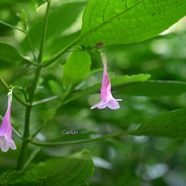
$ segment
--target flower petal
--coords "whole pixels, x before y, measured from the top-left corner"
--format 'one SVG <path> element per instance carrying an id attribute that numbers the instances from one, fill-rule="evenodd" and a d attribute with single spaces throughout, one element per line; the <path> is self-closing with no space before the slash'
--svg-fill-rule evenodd
<path id="1" fill-rule="evenodd" d="M 107 106 L 107 103 L 103 103 L 103 101 L 100 102 L 92 106 L 91 109 L 96 109 L 94 108 L 103 109 Z"/>
<path id="2" fill-rule="evenodd" d="M 89 109 L 94 109 L 98 107 L 99 103 L 94 105 Z"/>
<path id="3" fill-rule="evenodd" d="M 103 72 L 102 82 L 101 91 L 100 90 L 101 94 L 101 101 L 90 108 L 93 109 L 97 107 L 99 109 L 104 109 L 105 107 L 109 107 L 111 109 L 116 110 L 114 109 L 119 109 L 120 107 L 119 103 L 116 101 L 122 101 L 122 99 L 115 99 L 112 95 L 111 89 L 111 85 L 110 78 L 107 71 L 107 61 L 104 53 L 101 53 L 102 60 L 104 69 Z"/>
<path id="4" fill-rule="evenodd" d="M 14 150 L 17 148 L 13 140 L 12 139 L 12 127 L 10 119 L 11 106 L 12 100 L 12 89 L 8 94 L 8 106 L 5 114 L 1 125 L 0 128 L 0 148 L 3 152 L 7 152 L 9 148 L 13 149 Z"/>
<path id="5" fill-rule="evenodd" d="M 122 99 L 113 99 L 111 100 L 109 101 L 111 102 L 108 102 L 107 106 L 111 109 L 115 110 L 120 108 L 120 106 L 118 102 L 116 101 L 122 101 Z"/>
<path id="6" fill-rule="evenodd" d="M 14 141 L 12 139 L 9 143 L 9 145 L 12 150 L 16 150 L 17 148 Z"/>
<path id="7" fill-rule="evenodd" d="M 9 145 L 7 140 L 6 142 L 5 136 L 1 136 L 0 139 L 0 147 L 3 152 L 7 152 L 9 148 Z"/>

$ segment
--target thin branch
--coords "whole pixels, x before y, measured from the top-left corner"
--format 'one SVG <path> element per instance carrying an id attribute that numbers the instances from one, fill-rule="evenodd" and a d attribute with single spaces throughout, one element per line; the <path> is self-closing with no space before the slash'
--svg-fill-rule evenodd
<path id="1" fill-rule="evenodd" d="M 24 130 L 23 135 L 23 142 L 22 144 L 20 153 L 18 158 L 17 169 L 18 170 L 22 169 L 23 166 L 24 168 L 25 155 L 27 147 L 29 142 L 28 139 L 30 136 L 30 119 L 31 115 L 32 105 L 34 99 L 34 95 L 36 90 L 37 85 L 40 75 L 42 67 L 40 64 L 42 61 L 43 50 L 44 42 L 46 34 L 47 25 L 49 13 L 50 4 L 50 0 L 49 0 L 47 4 L 47 8 L 46 12 L 44 25 L 43 29 L 43 33 L 42 37 L 40 50 L 38 60 L 38 65 L 35 74 L 35 76 L 32 83 L 29 93 L 28 102 L 30 105 L 26 107 L 25 116 Z"/>
<path id="2" fill-rule="evenodd" d="M 17 136 L 18 137 L 21 139 L 22 139 L 22 136 L 20 132 L 13 127 L 13 130 L 14 132 Z"/>
<path id="3" fill-rule="evenodd" d="M 33 102 L 32 106 L 33 105 L 34 106 L 44 103 L 51 101 L 58 98 L 58 96 L 53 96 L 51 97 L 37 101 Z"/>
<path id="4" fill-rule="evenodd" d="M 51 65 L 53 63 L 58 59 L 71 48 L 81 41 L 83 39 L 80 37 L 76 39 L 66 47 L 63 49 L 57 54 L 50 59 L 45 61 L 42 65 L 44 67 Z"/>
<path id="5" fill-rule="evenodd" d="M 21 148 L 20 154 L 19 154 L 17 166 L 17 170 L 20 170 L 24 164 L 23 165 L 24 161 L 24 158 L 26 150 L 26 148 L 28 144 L 27 138 L 28 140 L 30 133 L 30 120 L 32 105 L 34 97 L 35 92 L 39 78 L 41 70 L 41 66 L 40 68 L 39 65 L 36 71 L 34 79 L 32 85 L 30 89 L 28 101 L 29 105 L 26 107 L 25 116 L 24 128 L 23 137 L 23 142 Z"/>
<path id="6" fill-rule="evenodd" d="M 30 138 L 31 139 L 33 139 L 42 129 L 46 124 L 47 123 L 45 123 L 41 125 L 34 133 Z"/>
<path id="7" fill-rule="evenodd" d="M 21 87 L 15 87 L 16 89 L 23 93 L 24 97 L 27 103 L 28 100 L 27 97 L 25 90 Z"/>
<path id="8" fill-rule="evenodd" d="M 31 50 L 34 60 L 35 61 L 37 61 L 36 55 L 35 55 L 33 46 L 31 41 L 29 32 L 27 26 L 24 28 L 26 29 L 26 33 L 28 40 Z M 33 61 L 32 63 L 35 65 L 36 65 Z"/>
<path id="9" fill-rule="evenodd" d="M 7 23 L 1 20 L 0 19 L 0 23 L 4 25 L 13 29 L 19 30 L 20 31 L 24 33 L 25 34 L 27 33 L 23 30 L 17 27 Z"/>
<path id="10" fill-rule="evenodd" d="M 44 22 L 43 31 L 42 35 L 40 48 L 38 60 L 38 63 L 41 63 L 42 62 L 43 50 L 46 36 L 47 28 L 48 25 L 49 11 L 51 3 L 51 2 L 52 1 L 48 0 L 47 5 L 46 14 Z"/>
<path id="11" fill-rule="evenodd" d="M 71 141 L 63 142 L 37 142 L 29 139 L 28 141 L 33 144 L 39 146 L 60 146 L 71 145 L 80 144 L 84 143 L 95 142 L 103 140 L 110 138 L 118 137 L 123 136 L 130 135 L 134 134 L 135 130 L 131 130 L 131 131 L 122 132 L 120 133 L 116 133 L 105 135 L 95 138 L 80 140 Z"/>

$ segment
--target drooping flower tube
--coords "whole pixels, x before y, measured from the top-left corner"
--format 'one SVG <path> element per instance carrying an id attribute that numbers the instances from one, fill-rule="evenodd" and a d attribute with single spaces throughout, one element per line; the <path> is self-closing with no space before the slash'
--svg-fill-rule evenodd
<path id="1" fill-rule="evenodd" d="M 6 112 L 3 119 L 2 123 L 0 127 L 0 147 L 3 152 L 7 152 L 9 148 L 14 149 L 12 150 L 16 150 L 16 148 L 17 148 L 13 140 L 12 139 L 12 127 L 10 119 L 11 108 L 12 100 L 12 90 L 10 90 L 10 92 L 8 94 L 8 104 Z"/>
<path id="2" fill-rule="evenodd" d="M 90 108 L 93 109 L 97 108 L 100 109 L 104 109 L 105 107 L 109 107 L 111 109 L 116 110 L 114 109 L 119 109 L 120 107 L 119 103 L 118 102 L 118 101 L 122 101 L 122 99 L 116 99 L 112 96 L 111 87 L 110 79 L 107 71 L 107 62 L 106 57 L 104 53 L 101 53 L 102 60 L 104 69 L 103 72 L 102 82 L 102 86 L 100 91 L 101 95 L 101 101 Z"/>

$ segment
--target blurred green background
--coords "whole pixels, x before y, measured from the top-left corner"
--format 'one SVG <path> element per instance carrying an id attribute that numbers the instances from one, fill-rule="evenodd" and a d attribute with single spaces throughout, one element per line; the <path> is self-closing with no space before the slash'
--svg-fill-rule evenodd
<path id="1" fill-rule="evenodd" d="M 68 146 L 42 148 L 33 161 L 34 163 L 53 157 L 63 156 L 85 148 L 90 150 L 95 166 L 95 172 L 93 177 L 88 180 L 90 186 L 186 186 L 186 161 L 185 140 L 178 140 L 159 137 L 149 137 L 143 136 L 139 137 L 127 136 L 97 142 L 78 145 Z M 113 93 L 114 97 L 124 99 L 120 103 L 121 109 L 115 111 L 107 109 L 101 110 L 90 110 L 90 108 L 99 98 L 99 94 L 88 95 L 87 97 L 80 98 L 62 106 L 59 99 L 34 107 L 31 120 L 31 133 L 34 133 L 41 125 L 45 124 L 42 130 L 35 138 L 42 141 L 44 140 L 65 141 L 76 139 L 77 137 L 71 135 L 67 136 L 61 135 L 62 130 L 79 130 L 78 139 L 82 139 L 92 136 L 117 132 L 124 130 L 136 129 L 142 123 L 148 119 L 158 114 L 186 107 L 186 92 L 179 95 L 163 95 L 155 92 L 151 95 L 147 93 L 148 86 L 144 86 L 144 90 L 136 91 L 136 95 L 128 95 L 124 92 L 127 85 L 116 88 Z M 111 77 L 123 75 L 130 75 L 142 73 L 151 75 L 151 80 L 157 80 L 186 81 L 186 19 L 185 17 L 164 33 L 156 37 L 143 42 L 124 45 L 105 46 L 104 48 L 108 61 L 108 66 Z M 80 33 L 82 13 L 87 2 L 86 0 L 65 1 L 55 0 L 53 2 L 49 20 L 46 43 L 44 51 L 44 58 L 46 59 L 56 53 L 76 38 Z M 37 55 L 41 36 L 45 4 L 37 8 L 44 1 L 5 0 L 0 2 L 0 20 L 9 24 L 20 27 L 22 23 L 21 12 L 23 8 L 27 15 L 27 23 L 33 50 Z M 11 62 L 1 59 L 0 62 L 0 75 L 4 76 L 7 82 L 22 87 L 27 87 L 32 80 L 33 76 L 33 69 L 27 63 Z M 60 86 L 62 77 L 63 65 L 70 53 L 66 53 L 58 62 L 48 68 L 43 70 L 37 90 L 35 100 L 43 99 L 54 95 L 50 82 L 55 80 Z M 23 55 L 33 59 L 28 40 L 20 31 L 11 28 L 5 25 L 0 22 L 0 42 L 9 44 L 13 46 Z M 0 174 L 9 169 L 14 169 L 17 161 L 18 151 L 10 151 L 7 153 L 0 152 Z M 23 130 L 24 107 L 22 106 L 14 99 L 12 109 L 12 120 L 15 128 L 21 131 Z M 0 106 L 1 120 L 6 109 L 6 91 L 0 83 Z M 101 80 L 102 72 L 100 70 L 87 78 L 85 85 L 91 85 Z M 90 51 L 92 62 L 91 70 L 95 70 L 102 67 L 96 52 Z M 17 143 L 18 149 L 20 149 L 21 141 L 16 135 L 14 137 Z M 29 154 L 36 146 L 30 145 L 27 153 Z M 17 95 L 22 96 L 22 92 L 15 90 Z"/>

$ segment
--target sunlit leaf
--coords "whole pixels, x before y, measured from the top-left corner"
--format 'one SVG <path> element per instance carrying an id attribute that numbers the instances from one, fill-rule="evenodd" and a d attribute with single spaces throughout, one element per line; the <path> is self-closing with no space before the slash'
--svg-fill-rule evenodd
<path id="1" fill-rule="evenodd" d="M 100 1 L 90 0 L 87 5 L 83 16 L 83 23 L 81 36 L 84 37 L 82 44 L 85 45 L 94 45 L 99 42 L 103 42 L 105 44 L 120 44 L 137 42 L 142 41 L 155 36 L 166 29 L 173 24 L 186 15 L 185 8 L 186 10 L 186 4 L 185 0 L 158 0 L 154 1 L 146 0 L 102 0 Z"/>

